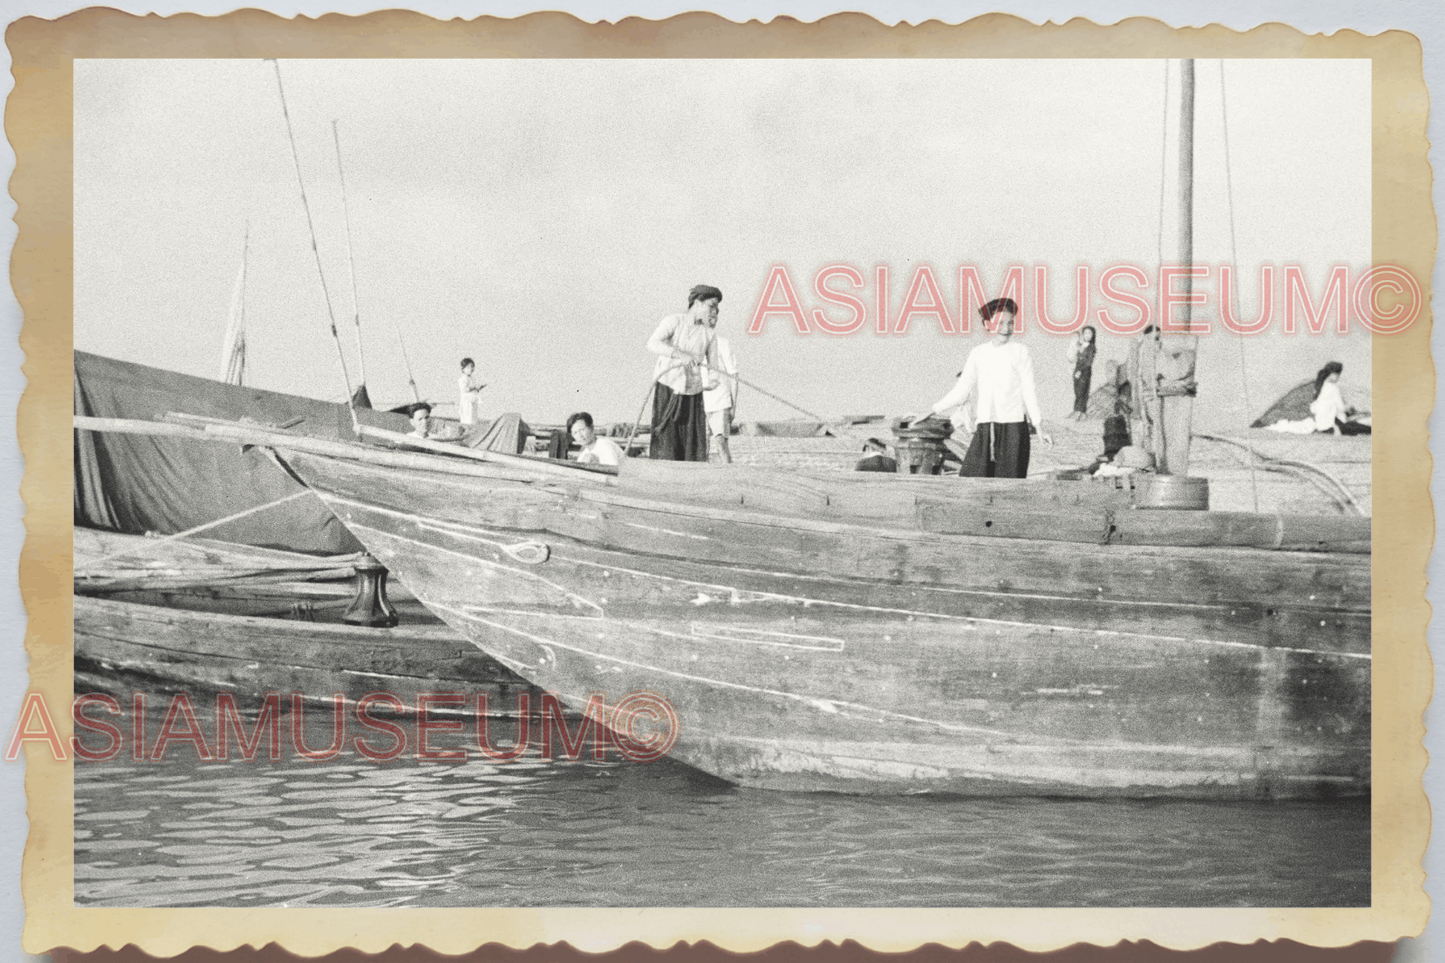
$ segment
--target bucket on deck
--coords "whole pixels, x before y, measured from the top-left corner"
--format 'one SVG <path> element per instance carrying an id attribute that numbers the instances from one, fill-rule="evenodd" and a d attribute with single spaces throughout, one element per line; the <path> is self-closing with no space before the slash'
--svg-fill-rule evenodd
<path id="1" fill-rule="evenodd" d="M 897 472 L 901 474 L 924 474 L 935 475 L 940 474 L 946 451 L 941 441 L 933 442 L 917 439 L 906 441 L 899 441 L 895 444 Z"/>
<path id="2" fill-rule="evenodd" d="M 928 418 L 910 424 L 900 419 L 894 421 L 891 427 L 895 438 L 895 448 L 898 474 L 939 474 L 947 451 L 944 441 L 952 435 L 953 428 L 950 420 Z"/>
<path id="3" fill-rule="evenodd" d="M 1145 474 L 1137 476 L 1135 489 L 1134 504 L 1137 509 L 1207 510 L 1209 501 L 1208 479 L 1195 477 L 1158 474 Z"/>

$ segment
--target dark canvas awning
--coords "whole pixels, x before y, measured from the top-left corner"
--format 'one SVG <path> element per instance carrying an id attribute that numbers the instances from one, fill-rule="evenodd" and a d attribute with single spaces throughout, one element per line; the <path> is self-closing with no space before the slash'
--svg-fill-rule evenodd
<path id="1" fill-rule="evenodd" d="M 150 532 L 171 534 L 275 501 L 300 491 L 302 487 L 261 452 L 176 438 L 77 431 L 75 435 L 74 524 L 135 534 Z M 350 440 L 354 437 L 346 405 L 227 384 L 76 351 L 75 358 L 74 413 L 91 417 L 152 420 L 171 412 L 234 420 L 244 418 L 279 425 L 301 418 L 289 430 L 315 437 Z M 204 532 L 206 538 L 314 553 L 350 553 L 362 547 L 314 495 L 252 514 Z M 410 424 L 405 417 L 368 409 L 357 411 L 363 423 L 405 432 Z"/>

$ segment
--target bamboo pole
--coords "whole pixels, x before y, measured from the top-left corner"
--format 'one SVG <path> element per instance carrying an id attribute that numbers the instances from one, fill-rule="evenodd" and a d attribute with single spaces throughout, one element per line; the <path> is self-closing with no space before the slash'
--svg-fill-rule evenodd
<path id="1" fill-rule="evenodd" d="M 74 416 L 74 428 L 81 430 L 178 437 L 201 441 L 274 448 L 377 465 L 489 478 L 503 477 L 497 473 L 458 459 L 445 459 L 427 455 L 393 452 L 349 443 L 289 434 L 284 432 L 240 424 L 211 424 L 201 427 L 167 422 Z"/>
<path id="2" fill-rule="evenodd" d="M 610 472 L 566 465 L 552 460 L 530 458 L 487 450 L 466 448 L 458 445 L 426 439 L 413 435 L 362 424 L 358 430 L 362 436 L 416 447 L 430 452 L 521 468 L 527 471 L 565 477 L 574 481 L 597 484 L 616 484 L 616 475 Z"/>
<path id="3" fill-rule="evenodd" d="M 563 476 L 572 481 L 604 485 L 616 483 L 616 476 L 548 461 L 448 445 L 364 425 L 360 429 L 374 437 L 408 444 L 437 454 L 395 451 L 353 443 L 296 435 L 262 426 L 204 420 L 197 424 L 74 416 L 75 429 L 189 438 L 197 440 L 271 448 L 386 467 L 435 472 L 494 480 L 541 482 L 548 477 Z M 166 417 L 188 418 L 184 414 Z M 478 461 L 492 463 L 479 466 Z"/>
<path id="4" fill-rule="evenodd" d="M 362 341 L 353 247 L 349 216 L 349 207 L 339 142 L 338 121 L 333 119 L 332 124 L 339 178 L 343 203 L 343 210 L 346 233 L 348 261 L 353 301 L 353 314 L 360 383 L 363 388 L 366 384 L 367 380 Z"/>

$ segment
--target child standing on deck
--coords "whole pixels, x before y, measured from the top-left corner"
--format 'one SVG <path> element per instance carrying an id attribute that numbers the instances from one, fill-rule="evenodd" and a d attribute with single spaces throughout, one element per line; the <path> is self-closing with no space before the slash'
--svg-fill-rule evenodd
<path id="1" fill-rule="evenodd" d="M 469 426 L 475 422 L 478 408 L 479 395 L 485 384 L 473 384 L 472 380 L 475 370 L 475 365 L 473 359 L 464 357 L 461 361 L 461 374 L 458 380 L 459 390 L 459 421 L 462 426 Z"/>

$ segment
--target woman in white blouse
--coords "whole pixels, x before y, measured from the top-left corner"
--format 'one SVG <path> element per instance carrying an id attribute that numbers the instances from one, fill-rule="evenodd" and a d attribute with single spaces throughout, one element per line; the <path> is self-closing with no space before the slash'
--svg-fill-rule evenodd
<path id="1" fill-rule="evenodd" d="M 959 405 L 976 393 L 976 427 L 960 475 L 978 477 L 1026 478 L 1030 454 L 1030 421 L 1045 444 L 1052 446 L 1052 439 L 1043 429 L 1034 378 L 1032 358 L 1026 346 L 1013 339 L 1017 304 L 1010 298 L 994 299 L 980 309 L 980 315 L 994 337 L 970 351 L 965 367 L 953 389 L 929 409 L 932 417 Z"/>

